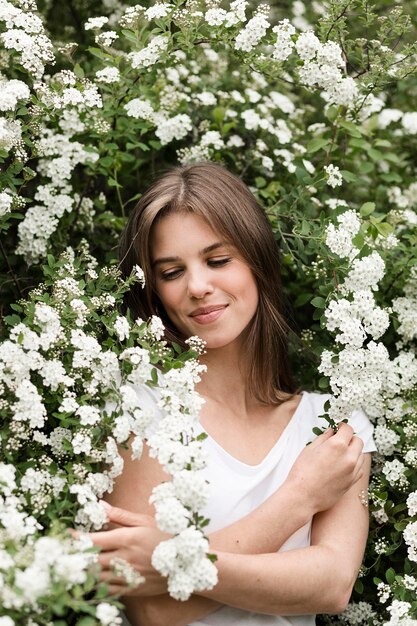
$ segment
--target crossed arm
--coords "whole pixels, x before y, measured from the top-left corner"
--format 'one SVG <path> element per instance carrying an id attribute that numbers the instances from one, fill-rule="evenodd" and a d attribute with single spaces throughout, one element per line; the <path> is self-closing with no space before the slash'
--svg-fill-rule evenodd
<path id="1" fill-rule="evenodd" d="M 145 455 L 139 464 L 126 459 L 126 468 L 114 492 L 108 499 L 110 503 L 127 510 L 111 509 L 109 517 L 123 527 L 116 530 L 93 534 L 94 541 L 105 549 L 100 559 L 109 583 L 117 591 L 108 569 L 111 558 L 116 555 L 127 559 L 146 576 L 147 583 L 134 591 L 135 595 L 124 597 L 128 616 L 133 626 L 184 626 L 212 612 L 224 604 L 262 613 L 287 615 L 340 612 L 346 606 L 361 563 L 368 527 L 368 515 L 358 496 L 361 490 L 367 488 L 370 460 L 368 455 L 361 455 L 361 444 L 346 425 L 337 435 L 325 434 L 320 437 L 300 455 L 284 484 L 260 507 L 244 518 L 210 536 L 211 549 L 218 555 L 219 584 L 211 591 L 203 592 L 183 604 L 167 596 L 165 583 L 150 565 L 150 556 L 155 545 L 163 538 L 157 530 L 149 528 L 149 519 L 142 514 L 153 515 L 147 501 L 152 487 L 167 477 L 157 463 Z M 313 518 L 311 547 L 285 552 L 276 552 L 289 536 Z M 136 498 L 132 504 L 132 492 Z"/>

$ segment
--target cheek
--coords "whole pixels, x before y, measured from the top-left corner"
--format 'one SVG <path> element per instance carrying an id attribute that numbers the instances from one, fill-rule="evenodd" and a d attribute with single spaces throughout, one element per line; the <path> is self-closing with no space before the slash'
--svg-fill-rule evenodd
<path id="1" fill-rule="evenodd" d="M 181 299 L 180 294 L 180 290 L 174 284 L 166 283 L 162 283 L 161 285 L 157 285 L 157 293 L 160 300 L 166 311 L 170 313 L 170 314 L 175 313 L 178 308 Z"/>

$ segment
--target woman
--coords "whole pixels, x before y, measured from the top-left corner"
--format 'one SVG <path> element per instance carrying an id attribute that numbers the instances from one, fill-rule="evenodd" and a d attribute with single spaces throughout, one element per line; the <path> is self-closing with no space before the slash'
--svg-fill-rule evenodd
<path id="1" fill-rule="evenodd" d="M 206 352 L 201 359 L 208 367 L 197 389 L 206 401 L 201 414 L 201 428 L 209 434 L 205 442 L 210 458 L 205 472 L 212 486 L 212 499 L 204 512 L 211 520 L 208 530 L 212 550 L 216 552 L 219 581 L 215 588 L 180 604 L 166 594 L 166 583 L 149 564 L 153 548 L 164 536 L 155 527 L 149 497 L 153 487 L 168 478 L 156 461 L 145 453 L 140 462 L 131 460 L 127 452 L 125 469 L 108 499 L 110 520 L 120 528 L 92 535 L 95 543 L 104 549 L 100 559 L 111 592 L 123 592 L 124 581 L 111 574 L 111 560 L 120 555 L 146 576 L 146 582 L 125 596 L 126 611 L 133 626 L 262 625 L 310 626 L 315 623 L 314 614 L 342 612 L 347 603 L 360 566 L 367 535 L 368 517 L 364 496 L 368 484 L 370 461 L 368 452 L 374 450 L 371 425 L 363 412 L 353 413 L 350 425 L 342 424 L 336 434 L 331 430 L 314 439 L 312 428 L 319 425 L 326 396 L 306 392 L 298 393 L 289 370 L 287 354 L 287 327 L 282 316 L 278 253 L 270 224 L 250 191 L 240 180 L 218 165 L 204 163 L 170 170 L 148 189 L 132 214 L 121 244 L 122 269 L 127 275 L 137 263 L 145 272 L 146 288 L 133 290 L 128 303 L 135 316 L 160 315 L 166 325 L 167 340 L 181 343 L 194 334 L 206 341 Z"/>

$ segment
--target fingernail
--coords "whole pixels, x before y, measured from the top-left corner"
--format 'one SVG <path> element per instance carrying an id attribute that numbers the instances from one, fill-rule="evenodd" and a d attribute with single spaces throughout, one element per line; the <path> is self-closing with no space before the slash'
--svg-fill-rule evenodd
<path id="1" fill-rule="evenodd" d="M 99 504 L 107 511 L 108 511 L 112 508 L 110 504 L 104 500 L 99 500 Z"/>

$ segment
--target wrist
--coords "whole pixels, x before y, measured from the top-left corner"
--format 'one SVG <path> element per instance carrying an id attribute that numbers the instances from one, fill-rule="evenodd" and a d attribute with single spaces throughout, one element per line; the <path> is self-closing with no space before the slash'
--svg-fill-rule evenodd
<path id="1" fill-rule="evenodd" d="M 281 487 L 279 491 L 285 502 L 286 508 L 288 511 L 292 512 L 292 516 L 298 520 L 300 527 L 309 522 L 318 511 L 318 510 L 312 495 L 303 481 L 295 480 L 290 477 L 288 477 Z"/>

